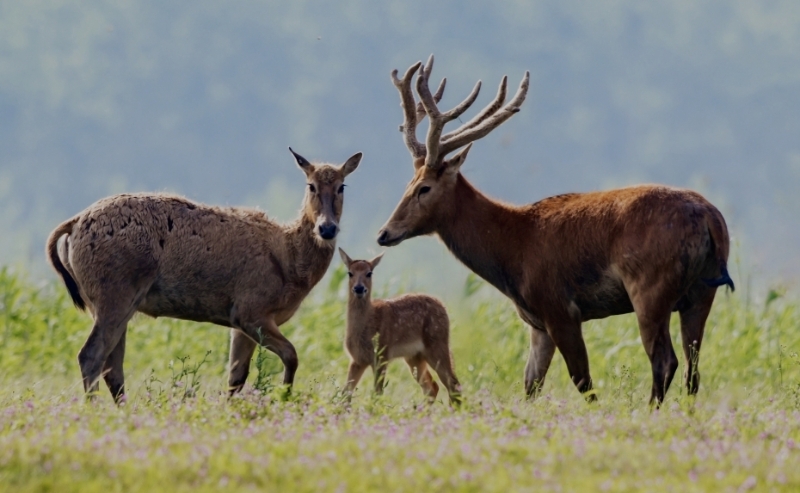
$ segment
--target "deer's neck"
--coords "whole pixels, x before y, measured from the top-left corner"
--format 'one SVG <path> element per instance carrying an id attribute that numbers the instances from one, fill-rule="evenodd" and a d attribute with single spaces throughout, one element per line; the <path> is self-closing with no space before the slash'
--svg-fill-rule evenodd
<path id="1" fill-rule="evenodd" d="M 469 183 L 463 176 L 459 174 L 449 216 L 437 227 L 437 233 L 450 251 L 466 266 L 482 278 L 513 299 L 518 298 L 522 275 L 522 255 L 523 249 L 519 244 L 522 237 L 518 228 L 527 220 L 519 209 L 496 201 L 484 195 Z"/>
<path id="2" fill-rule="evenodd" d="M 327 270 L 334 255 L 335 241 L 325 242 L 320 240 L 314 232 L 315 224 L 301 212 L 301 217 L 287 226 L 286 230 L 288 242 L 288 248 L 291 260 L 292 270 L 297 282 L 307 284 L 309 288 L 317 284 Z"/>
<path id="3" fill-rule="evenodd" d="M 346 335 L 348 339 L 352 337 L 364 335 L 370 337 L 374 334 L 364 334 L 369 330 L 375 309 L 371 300 L 369 294 L 363 298 L 359 299 L 350 293 L 348 301 L 347 318 L 347 324 Z"/>

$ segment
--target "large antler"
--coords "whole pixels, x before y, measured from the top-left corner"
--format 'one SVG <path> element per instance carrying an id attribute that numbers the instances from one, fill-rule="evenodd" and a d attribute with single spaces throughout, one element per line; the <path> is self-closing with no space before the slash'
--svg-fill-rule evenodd
<path id="1" fill-rule="evenodd" d="M 415 159 L 426 156 L 426 151 L 425 146 L 418 141 L 416 135 L 416 127 L 427 114 L 421 103 L 416 103 L 411 87 L 411 81 L 414 75 L 421 65 L 421 62 L 417 62 L 407 70 L 402 79 L 397 78 L 398 72 L 395 68 L 391 74 L 393 82 L 400 94 L 401 98 L 401 104 L 404 114 L 404 123 L 399 127 L 400 131 L 404 133 L 404 141 L 410 152 Z M 442 79 L 439 87 L 433 97 L 434 101 L 438 103 L 441 99 L 446 85 L 446 79 Z"/>
<path id="2" fill-rule="evenodd" d="M 433 168 L 439 167 L 447 154 L 485 136 L 519 111 L 525 99 L 529 85 L 529 72 L 526 72 L 515 95 L 507 105 L 503 106 L 507 92 L 507 77 L 503 77 L 495 99 L 477 115 L 457 129 L 442 136 L 442 132 L 446 124 L 462 115 L 475 102 L 481 87 L 481 81 L 477 82 L 471 93 L 459 105 L 444 113 L 440 112 L 437 105 L 442 96 L 446 80 L 444 78 L 435 94 L 431 94 L 429 87 L 429 80 L 432 70 L 434 58 L 432 54 L 424 67 L 419 61 L 407 71 L 402 80 L 398 79 L 396 70 L 392 72 L 393 81 L 400 92 L 406 121 L 401 128 L 405 132 L 404 139 L 414 158 L 420 158 L 424 155 L 426 165 Z M 430 118 L 430 125 L 425 145 L 416 140 L 416 125 L 426 115 Z M 421 103 L 415 107 L 413 94 L 410 87 L 410 80 L 418 70 L 417 89 Z"/>

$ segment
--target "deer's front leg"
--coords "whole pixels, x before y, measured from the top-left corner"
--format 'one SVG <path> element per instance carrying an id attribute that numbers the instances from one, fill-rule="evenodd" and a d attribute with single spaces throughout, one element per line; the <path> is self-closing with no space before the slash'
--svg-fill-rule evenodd
<path id="1" fill-rule="evenodd" d="M 347 380 L 344 391 L 347 401 L 349 402 L 356 387 L 368 365 L 362 365 L 355 362 L 351 361 L 348 372 Z"/>

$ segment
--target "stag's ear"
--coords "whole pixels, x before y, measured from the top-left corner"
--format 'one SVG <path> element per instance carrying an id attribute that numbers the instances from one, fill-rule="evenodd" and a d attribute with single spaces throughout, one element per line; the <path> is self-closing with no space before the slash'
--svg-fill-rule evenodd
<path id="1" fill-rule="evenodd" d="M 353 262 L 351 258 L 346 254 L 342 248 L 339 248 L 339 252 L 343 262 L 349 269 L 350 264 Z"/>
<path id="2" fill-rule="evenodd" d="M 298 165 L 304 172 L 308 177 L 315 171 L 315 167 L 306 159 L 300 155 L 293 151 L 291 147 L 289 147 L 289 150 L 295 158 Z"/>
<path id="3" fill-rule="evenodd" d="M 341 165 L 340 169 L 344 177 L 348 176 L 351 173 L 356 170 L 362 158 L 363 155 L 360 151 L 352 156 L 342 165 Z"/>
<path id="4" fill-rule="evenodd" d="M 446 167 L 446 171 L 454 173 L 458 172 L 460 168 L 466 160 L 468 154 L 472 146 L 472 143 L 470 143 L 452 157 L 445 161 L 446 162 L 442 165 Z"/>
<path id="5" fill-rule="evenodd" d="M 384 254 L 383 252 L 377 256 L 368 262 L 373 270 L 374 270 L 380 262 Z"/>

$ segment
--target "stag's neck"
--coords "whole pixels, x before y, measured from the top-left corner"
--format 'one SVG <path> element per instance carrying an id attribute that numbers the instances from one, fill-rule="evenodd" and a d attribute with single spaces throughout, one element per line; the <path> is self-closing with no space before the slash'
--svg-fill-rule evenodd
<path id="1" fill-rule="evenodd" d="M 450 215 L 437 227 L 437 233 L 450 251 L 466 266 L 485 280 L 513 299 L 517 298 L 521 281 L 522 258 L 523 248 L 518 244 L 523 236 L 513 229 L 518 229 L 527 219 L 520 209 L 494 200 L 484 195 L 467 181 L 463 176 L 459 174 Z"/>
<path id="2" fill-rule="evenodd" d="M 301 217 L 295 221 L 285 226 L 288 250 L 293 271 L 299 282 L 310 284 L 311 288 L 323 277 L 329 266 L 334 255 L 335 241 L 326 242 L 319 239 L 314 230 L 316 225 L 301 212 Z"/>

